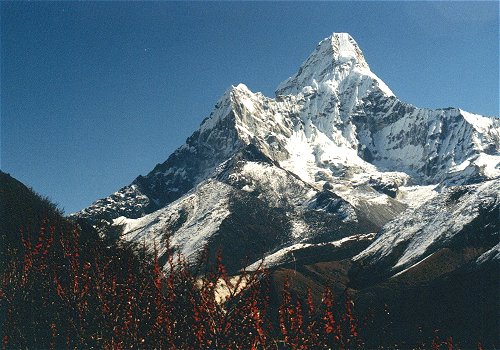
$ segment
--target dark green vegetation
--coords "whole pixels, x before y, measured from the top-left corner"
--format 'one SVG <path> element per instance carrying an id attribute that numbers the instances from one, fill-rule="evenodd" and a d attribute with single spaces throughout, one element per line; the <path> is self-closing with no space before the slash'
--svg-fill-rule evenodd
<path id="1" fill-rule="evenodd" d="M 46 199 L 37 194 L 15 179 L 8 174 L 0 171 L 0 271 L 4 271 L 5 263 L 10 255 L 18 253 L 21 247 L 21 242 L 18 233 L 22 227 L 32 230 L 45 218 L 51 218 L 60 217 L 60 213 L 56 206 Z"/>

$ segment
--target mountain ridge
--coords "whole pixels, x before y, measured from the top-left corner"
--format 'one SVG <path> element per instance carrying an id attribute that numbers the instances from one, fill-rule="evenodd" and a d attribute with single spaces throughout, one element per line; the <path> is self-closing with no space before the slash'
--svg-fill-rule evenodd
<path id="1" fill-rule="evenodd" d="M 301 243 L 313 244 L 335 241 L 350 235 L 361 235 L 376 232 L 408 209 L 415 210 L 451 186 L 466 186 L 500 177 L 500 124 L 497 118 L 476 115 L 454 108 L 432 110 L 419 108 L 399 100 L 385 84 L 371 71 L 354 39 L 346 33 L 336 33 L 320 42 L 315 50 L 304 62 L 296 73 L 279 85 L 274 99 L 252 92 L 243 84 L 232 86 L 221 97 L 210 114 L 184 144 L 148 174 L 137 178 L 128 186 L 76 214 L 97 224 L 102 221 L 106 224 L 124 225 L 123 238 L 132 242 L 138 237 L 152 241 L 162 234 L 179 243 L 175 246 L 186 255 L 196 255 L 199 245 L 194 249 L 180 237 L 201 237 L 200 241 L 214 248 L 222 236 L 226 245 L 237 244 L 237 234 L 231 239 L 230 230 L 240 231 L 236 221 L 261 238 L 271 234 L 266 228 L 245 218 L 244 206 L 253 207 L 255 218 L 276 215 L 281 223 L 275 239 L 256 255 L 252 247 L 238 249 L 238 254 L 257 256 L 270 254 L 288 246 Z M 219 194 L 219 201 L 209 201 L 213 206 L 201 211 L 185 208 L 191 197 L 201 201 L 200 191 L 210 196 Z M 210 216 L 218 211 L 220 216 Z"/>

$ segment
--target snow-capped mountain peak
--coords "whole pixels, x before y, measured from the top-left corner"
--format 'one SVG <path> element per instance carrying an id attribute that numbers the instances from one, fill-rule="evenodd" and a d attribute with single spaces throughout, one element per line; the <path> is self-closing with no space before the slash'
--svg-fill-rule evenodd
<path id="1" fill-rule="evenodd" d="M 366 68 L 368 68 L 368 65 L 365 60 L 363 54 L 360 49 L 355 40 L 347 33 L 334 33 L 326 40 L 330 42 L 334 53 L 334 58 L 339 62 L 341 62 L 350 59 L 354 59 L 359 66 Z"/>
<path id="2" fill-rule="evenodd" d="M 332 35 L 322 40 L 317 46 L 313 53 L 306 59 L 297 72 L 297 73 L 286 80 L 279 85 L 276 91 L 276 95 L 280 95 L 297 94 L 301 92 L 307 93 L 313 91 L 328 89 L 333 91 L 340 87 L 341 90 L 347 90 L 350 85 L 361 78 L 367 78 L 374 81 L 386 96 L 393 96 L 392 92 L 376 75 L 371 72 L 362 52 L 355 40 L 348 33 L 333 33 Z"/>
<path id="3" fill-rule="evenodd" d="M 397 99 L 386 85 L 370 69 L 359 46 L 348 33 L 336 33 L 320 42 L 295 74 L 280 85 L 274 98 L 250 90 L 243 84 L 232 86 L 221 96 L 210 114 L 184 144 L 148 174 L 137 178 L 128 186 L 76 214 L 95 222 L 103 221 L 123 226 L 123 239 L 133 241 L 139 238 L 151 241 L 166 234 L 179 251 L 194 256 L 203 245 L 238 247 L 241 256 L 249 256 L 256 259 L 294 244 L 313 244 L 336 241 L 348 236 L 375 232 L 406 210 L 415 210 L 435 197 L 438 204 L 444 190 L 448 186 L 474 184 L 500 177 L 500 124 L 498 118 L 480 116 L 453 108 L 432 110 L 418 108 Z M 232 267 L 240 268 L 237 253 Z"/>

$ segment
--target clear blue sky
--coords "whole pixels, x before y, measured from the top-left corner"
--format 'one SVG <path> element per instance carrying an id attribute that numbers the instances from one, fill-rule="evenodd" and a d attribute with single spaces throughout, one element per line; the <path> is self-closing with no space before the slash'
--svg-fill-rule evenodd
<path id="1" fill-rule="evenodd" d="M 294 73 L 320 40 L 334 32 L 348 32 L 357 40 L 371 68 L 403 100 L 421 107 L 458 107 L 477 113 L 499 116 L 499 2 L 430 2 L 257 2 L 188 3 L 146 2 L 79 2 L 1 3 L 1 168 L 57 203 L 68 213 L 78 210 L 128 184 L 139 174 L 145 174 L 183 143 L 209 113 L 216 101 L 231 84 L 244 83 L 252 90 L 271 96 L 279 83 Z"/>

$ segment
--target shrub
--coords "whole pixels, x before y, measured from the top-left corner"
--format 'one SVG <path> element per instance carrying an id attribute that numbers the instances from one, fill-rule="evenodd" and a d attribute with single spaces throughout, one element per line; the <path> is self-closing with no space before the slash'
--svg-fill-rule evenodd
<path id="1" fill-rule="evenodd" d="M 190 267 L 181 255 L 173 256 L 167 244 L 165 256 L 159 257 L 156 245 L 152 254 L 148 254 L 145 248 L 132 250 L 118 245 L 108 245 L 98 239 L 84 239 L 81 229 L 64 221 L 43 220 L 35 235 L 21 229 L 20 238 L 24 250 L 22 255 L 13 254 L 0 278 L 0 316 L 2 349 L 14 348 L 87 349 L 91 348 L 114 349 L 272 349 L 280 348 L 301 349 L 361 349 L 365 345 L 360 334 L 367 322 L 360 322 L 354 313 L 352 300 L 348 292 L 336 299 L 330 287 L 325 288 L 321 304 L 315 306 L 310 288 L 304 301 L 291 292 L 289 278 L 285 280 L 279 305 L 274 310 L 270 305 L 268 272 L 262 269 L 252 272 L 243 271 L 237 276 L 229 276 L 218 254 L 215 265 L 209 266 L 206 259 L 201 259 L 196 268 Z M 429 348 L 452 350 L 454 346 L 452 337 L 442 341 L 436 337 Z M 277 325 L 271 322 L 273 310 L 277 312 Z M 160 261 L 166 261 L 165 270 Z"/>

